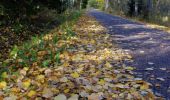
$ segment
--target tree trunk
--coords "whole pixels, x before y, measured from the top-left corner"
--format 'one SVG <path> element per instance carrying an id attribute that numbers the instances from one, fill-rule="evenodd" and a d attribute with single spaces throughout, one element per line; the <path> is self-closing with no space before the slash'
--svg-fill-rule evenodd
<path id="1" fill-rule="evenodd" d="M 138 2 L 135 2 L 135 16 L 138 16 Z"/>
<path id="2" fill-rule="evenodd" d="M 152 10 L 152 0 L 147 0 L 147 8 L 149 12 Z"/>
<path id="3" fill-rule="evenodd" d="M 109 7 L 109 0 L 105 0 L 105 10 L 107 11 Z"/>
<path id="4" fill-rule="evenodd" d="M 76 0 L 75 2 L 75 6 L 77 10 L 80 10 L 81 8 L 82 0 Z"/>

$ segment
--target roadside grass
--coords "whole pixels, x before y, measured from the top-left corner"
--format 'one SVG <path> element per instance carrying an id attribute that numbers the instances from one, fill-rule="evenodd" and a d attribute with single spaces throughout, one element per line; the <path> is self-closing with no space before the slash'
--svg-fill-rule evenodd
<path id="1" fill-rule="evenodd" d="M 2 62 L 2 66 L 0 70 L 0 80 L 4 80 L 7 78 L 4 78 L 4 73 L 7 74 L 16 74 L 17 70 L 23 68 L 27 68 L 31 66 L 38 65 L 41 67 L 52 67 L 60 64 L 60 54 L 70 46 L 64 41 L 66 41 L 77 35 L 76 34 L 72 28 L 75 22 L 78 20 L 82 13 L 82 11 L 74 11 L 69 13 L 67 12 L 59 16 L 58 17 L 61 23 L 62 22 L 63 22 L 60 26 L 52 30 L 47 32 L 40 35 L 36 35 L 32 37 L 31 36 L 31 40 L 26 41 L 20 46 L 14 45 L 9 54 L 10 55 L 7 59 Z"/>
<path id="2" fill-rule="evenodd" d="M 77 19 L 75 18 L 79 16 L 81 12 L 77 11 L 67 11 L 61 14 L 58 14 L 55 10 L 47 9 L 43 11 L 38 13 L 38 14 L 30 16 L 30 19 L 21 21 L 16 21 L 12 23 L 9 23 L 9 25 L 3 24 L 0 27 L 0 50 L 0 62 L 5 61 L 3 60 L 8 59 L 8 55 L 11 50 L 12 49 L 14 45 L 20 46 L 24 43 L 22 42 L 26 42 L 32 39 L 30 38 L 39 36 L 38 37 L 42 35 L 43 34 L 47 34 L 52 30 L 57 27 L 66 25 L 68 22 L 66 21 L 69 21 L 69 23 L 70 24 L 72 23 L 70 21 L 72 21 Z M 63 28 L 64 30 L 64 27 Z"/>

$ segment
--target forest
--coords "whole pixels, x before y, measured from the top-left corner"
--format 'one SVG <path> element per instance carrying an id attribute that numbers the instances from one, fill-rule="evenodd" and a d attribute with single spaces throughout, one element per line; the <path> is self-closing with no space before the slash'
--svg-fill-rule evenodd
<path id="1" fill-rule="evenodd" d="M 141 19 L 144 19 L 150 22 L 159 24 L 163 25 L 170 26 L 169 21 L 170 23 L 170 6 L 169 8 L 170 4 L 170 1 L 168 0 L 108 0 L 108 3 L 109 7 L 107 9 L 112 12 L 116 14 L 130 16 L 137 17 Z"/>
<path id="2" fill-rule="evenodd" d="M 58 12 L 56 13 L 61 13 L 70 8 L 78 9 L 82 8 L 86 8 L 87 2 L 87 0 L 84 0 L 80 2 L 79 0 L 75 1 L 77 0 L 46 0 L 42 1 L 34 0 L 17 0 L 19 1 L 13 0 L 1 0 L 0 3 L 0 12 L 1 24 L 9 23 L 9 22 L 2 22 L 5 20 L 11 20 L 11 22 L 10 23 L 15 22 L 13 21 L 12 20 L 17 19 L 16 21 L 28 20 L 32 18 L 32 16 L 37 14 L 45 9 L 54 9 Z"/>

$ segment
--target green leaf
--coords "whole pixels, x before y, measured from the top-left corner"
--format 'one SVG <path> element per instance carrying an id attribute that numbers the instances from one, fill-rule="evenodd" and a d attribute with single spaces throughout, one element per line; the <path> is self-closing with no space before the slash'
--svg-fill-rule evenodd
<path id="1" fill-rule="evenodd" d="M 50 65 L 51 61 L 52 60 L 46 60 L 42 62 L 43 66 L 44 67 L 48 67 Z"/>
<path id="2" fill-rule="evenodd" d="M 69 28 L 65 31 L 67 32 L 67 36 L 68 38 L 72 37 L 76 35 L 74 31 L 73 31 Z"/>
<path id="3" fill-rule="evenodd" d="M 17 54 L 19 50 L 17 46 L 15 45 L 11 52 L 10 51 L 10 56 L 15 59 L 17 56 Z"/>
<path id="4" fill-rule="evenodd" d="M 44 41 L 41 41 L 39 45 L 40 50 L 41 49 L 44 49 L 45 48 L 45 44 Z"/>
<path id="5" fill-rule="evenodd" d="M 60 61 L 60 52 L 58 51 L 55 56 L 55 60 L 59 65 Z"/>
<path id="6" fill-rule="evenodd" d="M 53 41 L 55 45 L 57 43 L 59 39 L 57 35 L 55 37 L 54 35 Z"/>

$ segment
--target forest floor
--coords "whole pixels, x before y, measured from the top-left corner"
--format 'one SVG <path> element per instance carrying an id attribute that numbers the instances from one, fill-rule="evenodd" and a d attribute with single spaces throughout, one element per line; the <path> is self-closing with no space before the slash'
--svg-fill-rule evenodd
<path id="1" fill-rule="evenodd" d="M 163 31 L 159 30 L 162 28 L 155 29 L 153 29 L 157 27 L 150 27 L 150 25 L 137 22 L 124 18 L 115 16 L 101 12 L 96 10 L 92 10 L 89 14 L 95 17 L 102 25 L 108 29 L 108 33 L 112 36 L 113 36 L 118 46 L 131 55 L 134 59 L 135 60 L 131 63 L 126 63 L 126 65 L 134 66 L 136 67 L 135 72 L 135 77 L 141 78 L 148 82 L 152 83 L 152 89 L 155 95 L 164 97 L 168 100 L 170 100 L 170 66 L 170 36 L 168 32 Z"/>
<path id="2" fill-rule="evenodd" d="M 133 70 L 136 68 L 126 65 L 127 62 L 133 62 L 132 56 L 125 52 L 123 49 L 119 48 L 115 40 L 116 39 L 109 34 L 107 34 L 107 30 L 102 26 L 93 18 L 86 15 L 82 15 L 72 28 L 56 29 L 52 30 L 47 34 L 41 37 L 33 37 L 31 41 L 23 44 L 23 46 L 14 46 L 13 50 L 10 53 L 10 58 L 9 58 L 0 64 L 4 67 L 1 68 L 0 85 L 0 99 L 9 100 L 22 99 L 20 100 L 31 99 L 38 99 L 42 100 L 44 99 L 65 100 L 69 98 L 68 100 L 83 100 L 88 98 L 88 100 L 100 100 L 105 99 L 110 100 L 114 99 L 143 100 L 153 100 L 157 98 L 152 92 L 150 88 L 151 84 L 147 82 L 142 80 L 142 78 L 135 78 Z M 96 12 L 92 14 L 100 14 L 99 17 L 109 15 L 100 15 L 103 13 Z M 69 24 L 64 24 L 65 27 Z"/>

